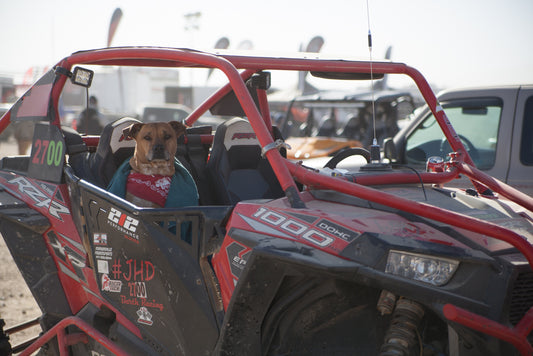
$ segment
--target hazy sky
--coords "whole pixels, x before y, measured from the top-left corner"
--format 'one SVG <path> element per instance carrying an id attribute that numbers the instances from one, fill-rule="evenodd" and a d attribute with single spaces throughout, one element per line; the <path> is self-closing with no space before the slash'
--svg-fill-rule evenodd
<path id="1" fill-rule="evenodd" d="M 357 56 L 368 60 L 367 35 L 368 31 L 367 0 L 272 0 L 268 1 L 240 0 L 199 0 L 182 2 L 177 0 L 92 0 L 88 1 L 68 0 L 0 0 L 0 36 L 3 49 L 0 56 L 0 75 L 14 75 L 19 79 L 32 66 L 50 66 L 69 54 L 78 50 L 105 47 L 110 19 L 115 8 L 120 7 L 124 13 L 111 45 L 148 45 L 197 48 L 207 50 L 213 47 L 218 38 L 225 36 L 231 40 L 230 48 L 236 48 L 244 40 L 251 40 L 255 49 L 269 51 L 295 51 L 314 36 L 320 35 L 326 40 L 321 53 Z M 373 41 L 373 59 L 382 58 L 388 45 L 393 46 L 392 60 L 406 63 L 420 70 L 430 83 L 440 88 L 449 87 L 509 83 L 533 83 L 533 0 L 368 0 Z M 196 31 L 186 31 L 185 13 L 201 12 Z"/>

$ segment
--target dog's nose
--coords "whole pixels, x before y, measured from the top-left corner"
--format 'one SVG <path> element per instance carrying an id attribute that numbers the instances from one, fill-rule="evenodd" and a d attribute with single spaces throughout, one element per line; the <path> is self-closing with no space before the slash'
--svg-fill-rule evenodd
<path id="1" fill-rule="evenodd" d="M 153 159 L 166 159 L 166 156 L 165 151 L 166 153 L 165 147 L 163 144 L 155 144 L 153 150 Z"/>

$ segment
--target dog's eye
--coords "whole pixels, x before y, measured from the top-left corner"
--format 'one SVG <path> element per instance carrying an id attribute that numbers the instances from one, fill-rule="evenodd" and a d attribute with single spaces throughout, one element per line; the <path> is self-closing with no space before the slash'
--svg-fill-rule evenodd
<path id="1" fill-rule="evenodd" d="M 164 137 L 165 140 L 167 140 L 171 138 L 172 136 L 169 134 L 165 134 Z"/>
<path id="2" fill-rule="evenodd" d="M 148 141 L 151 141 L 152 140 L 151 136 L 147 135 L 143 137 L 145 138 L 144 139 Z"/>

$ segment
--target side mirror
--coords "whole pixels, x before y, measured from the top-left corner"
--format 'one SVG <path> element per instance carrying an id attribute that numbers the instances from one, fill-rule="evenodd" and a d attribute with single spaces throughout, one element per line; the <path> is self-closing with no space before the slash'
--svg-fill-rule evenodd
<path id="1" fill-rule="evenodd" d="M 391 139 L 390 137 L 385 139 L 383 143 L 384 157 L 388 159 L 389 159 L 390 162 L 395 162 L 398 160 L 396 147 L 394 142 L 392 138 Z"/>

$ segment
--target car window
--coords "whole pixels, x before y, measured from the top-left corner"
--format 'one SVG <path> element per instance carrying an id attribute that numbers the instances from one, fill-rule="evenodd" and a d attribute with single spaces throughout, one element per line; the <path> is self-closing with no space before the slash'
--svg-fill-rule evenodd
<path id="1" fill-rule="evenodd" d="M 521 162 L 525 165 L 533 165 L 533 96 L 527 99 L 525 107 L 522 134 L 521 145 L 520 158 Z"/>
<path id="2" fill-rule="evenodd" d="M 503 104 L 500 98 L 473 99 L 452 101 L 442 104 L 448 118 L 477 167 L 484 170 L 492 168 L 495 161 L 498 131 Z M 424 164 L 429 157 L 434 156 L 446 157 L 452 150 L 439 127 L 433 115 L 429 114 L 423 121 L 408 137 L 406 143 L 406 162 L 410 164 Z"/>
<path id="3" fill-rule="evenodd" d="M 306 107 L 298 103 L 293 105 L 292 105 L 288 114 L 288 119 L 286 125 L 286 132 L 285 137 L 300 137 L 311 136 L 311 130 L 313 126 L 314 122 L 314 114 L 313 110 Z"/>

